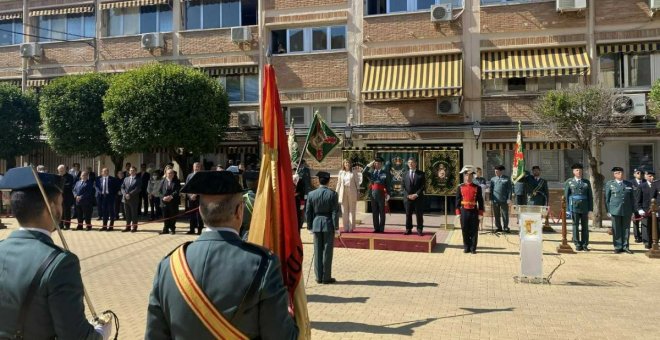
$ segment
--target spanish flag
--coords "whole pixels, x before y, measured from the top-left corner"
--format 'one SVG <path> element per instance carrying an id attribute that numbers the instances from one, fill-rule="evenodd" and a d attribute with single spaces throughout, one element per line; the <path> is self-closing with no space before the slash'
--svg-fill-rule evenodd
<path id="1" fill-rule="evenodd" d="M 264 69 L 264 77 L 262 103 L 263 113 L 262 121 L 263 131 L 263 139 L 261 168 L 248 241 L 255 244 L 264 246 L 278 255 L 282 265 L 282 274 L 285 286 L 287 285 L 290 301 L 299 330 L 299 339 L 311 339 L 311 331 L 307 308 L 307 300 L 304 287 L 303 272 L 303 250 L 302 243 L 298 229 L 292 174 L 291 161 L 288 148 L 288 140 L 284 125 L 284 119 L 279 97 L 274 70 L 272 65 L 267 64 Z"/>

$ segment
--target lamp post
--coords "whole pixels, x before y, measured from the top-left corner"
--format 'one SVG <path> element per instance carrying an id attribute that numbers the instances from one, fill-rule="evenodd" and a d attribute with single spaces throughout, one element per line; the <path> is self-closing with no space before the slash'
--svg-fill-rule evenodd
<path id="1" fill-rule="evenodd" d="M 352 136 L 353 130 L 352 126 L 350 122 L 348 122 L 344 129 L 344 147 L 352 147 L 353 143 L 352 140 Z"/>
<path id="2" fill-rule="evenodd" d="M 476 147 L 478 150 L 479 146 L 479 140 L 481 133 L 482 128 L 481 127 L 479 121 L 475 121 L 472 127 L 472 130 L 475 137 L 476 143 Z"/>

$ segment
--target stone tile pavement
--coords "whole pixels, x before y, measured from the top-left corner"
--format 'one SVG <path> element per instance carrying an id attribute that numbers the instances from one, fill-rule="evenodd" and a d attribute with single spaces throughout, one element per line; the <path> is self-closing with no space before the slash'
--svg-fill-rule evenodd
<path id="1" fill-rule="evenodd" d="M 463 254 L 460 230 L 452 230 L 445 245 L 439 245 L 433 253 L 408 253 L 337 248 L 335 252 L 333 275 L 339 282 L 334 285 L 318 285 L 311 277 L 307 282 L 308 306 L 315 339 L 577 339 L 660 338 L 660 260 L 649 260 L 642 252 L 642 245 L 632 243 L 635 254 L 612 255 L 611 238 L 603 231 L 591 231 L 593 252 L 558 256 L 554 250 L 560 239 L 560 233 L 545 234 L 544 276 L 555 270 L 548 285 L 517 283 L 513 279 L 519 272 L 518 241 L 516 234 L 504 235 L 480 234 L 478 254 Z M 65 236 L 70 247 L 81 259 L 83 279 L 97 311 L 111 309 L 119 315 L 121 327 L 120 339 L 143 339 L 147 301 L 156 264 L 162 257 L 181 243 L 196 238 L 182 234 L 158 236 L 161 225 L 147 224 L 138 233 L 66 231 Z M 303 231 L 305 258 L 305 277 L 309 272 L 312 251 L 311 236 Z M 445 220 L 441 216 L 431 216 L 426 219 L 429 231 Z M 17 227 L 15 220 L 3 219 L 10 229 L 0 230 L 0 240 Z M 388 219 L 388 225 L 403 225 L 403 215 L 392 214 Z M 180 232 L 187 230 L 186 223 L 178 222 Z M 360 219 L 367 222 L 371 217 L 363 214 Z"/>

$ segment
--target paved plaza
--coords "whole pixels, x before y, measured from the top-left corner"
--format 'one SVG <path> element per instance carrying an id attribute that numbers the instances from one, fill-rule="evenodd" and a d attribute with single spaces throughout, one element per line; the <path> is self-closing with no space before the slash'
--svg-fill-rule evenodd
<path id="1" fill-rule="evenodd" d="M 516 234 L 506 235 L 481 234 L 479 238 L 478 254 L 463 254 L 460 230 L 452 230 L 445 244 L 438 245 L 433 253 L 409 253 L 336 248 L 333 273 L 339 282 L 333 285 L 319 285 L 311 278 L 306 282 L 313 339 L 391 339 L 404 338 L 429 339 L 660 339 L 660 260 L 651 260 L 644 255 L 640 244 L 632 244 L 633 255 L 612 253 L 611 238 L 605 231 L 592 231 L 592 252 L 557 256 L 555 250 L 560 238 L 560 233 L 545 234 L 544 276 L 555 270 L 548 284 L 516 283 L 515 278 L 519 271 L 518 240 Z M 83 279 L 98 312 L 109 309 L 116 312 L 120 320 L 120 339 L 143 339 L 147 303 L 156 264 L 162 257 L 181 243 L 196 238 L 181 234 L 187 230 L 187 223 L 180 221 L 177 235 L 157 235 L 162 225 L 146 224 L 136 233 L 85 231 L 64 231 L 67 242 L 81 260 Z M 305 231 L 303 235 L 305 254 L 305 276 L 307 276 L 312 253 L 311 236 Z M 0 239 L 4 239 L 17 225 L 14 219 L 2 219 L 10 228 L 0 231 Z M 388 217 L 388 225 L 401 228 L 404 216 L 393 214 Z M 437 226 L 445 218 L 430 216 L 426 223 Z M 371 220 L 363 213 L 362 220 Z"/>

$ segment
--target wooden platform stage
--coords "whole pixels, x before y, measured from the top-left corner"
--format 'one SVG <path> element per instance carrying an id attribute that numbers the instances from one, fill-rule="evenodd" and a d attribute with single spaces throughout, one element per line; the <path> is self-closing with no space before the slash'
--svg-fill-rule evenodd
<path id="1" fill-rule="evenodd" d="M 405 228 L 386 228 L 385 233 L 374 233 L 373 228 L 367 227 L 358 227 L 351 233 L 341 233 L 341 239 L 335 238 L 334 247 L 339 248 L 345 247 L 349 248 L 379 250 L 401 251 L 408 252 L 432 252 L 436 244 L 444 242 L 449 232 L 446 230 L 438 230 L 434 229 L 429 231 L 425 230 L 422 236 L 417 235 L 415 228 L 411 235 L 404 235 Z"/>

